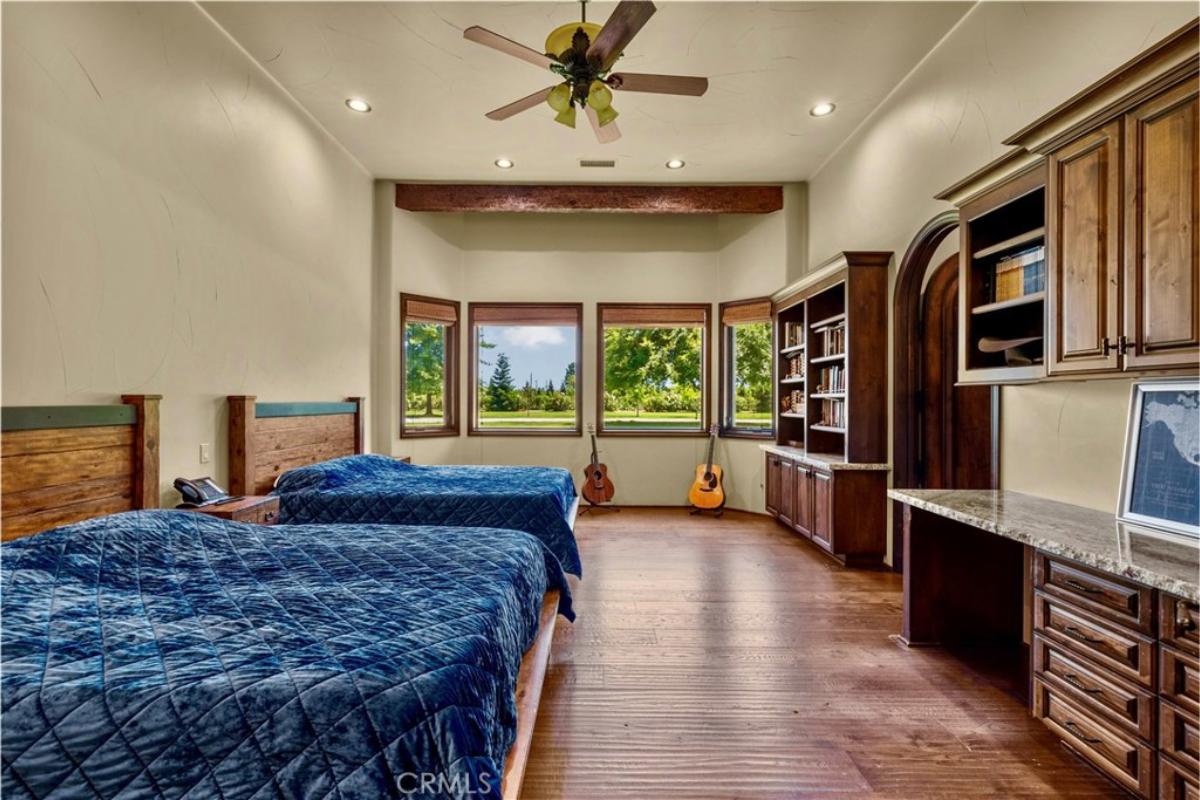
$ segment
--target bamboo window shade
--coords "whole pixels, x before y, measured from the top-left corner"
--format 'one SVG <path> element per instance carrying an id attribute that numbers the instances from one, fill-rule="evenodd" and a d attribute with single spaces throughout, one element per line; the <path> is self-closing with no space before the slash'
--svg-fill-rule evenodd
<path id="1" fill-rule="evenodd" d="M 430 323 L 450 325 L 458 323 L 458 303 L 448 301 L 439 301 L 425 298 L 403 297 L 403 315 L 406 323 Z"/>
<path id="2" fill-rule="evenodd" d="M 769 299 L 758 299 L 741 302 L 726 304 L 722 309 L 720 322 L 724 325 L 732 325 L 758 323 L 769 323 L 771 319 L 771 303 Z"/>
<path id="3" fill-rule="evenodd" d="M 601 324 L 606 327 L 625 327 L 642 328 L 665 327 L 707 327 L 709 307 L 704 305 L 613 305 L 600 308 Z"/>
<path id="4" fill-rule="evenodd" d="M 470 310 L 472 323 L 497 326 L 512 325 L 578 326 L 581 322 L 581 307 L 576 304 L 472 304 Z"/>

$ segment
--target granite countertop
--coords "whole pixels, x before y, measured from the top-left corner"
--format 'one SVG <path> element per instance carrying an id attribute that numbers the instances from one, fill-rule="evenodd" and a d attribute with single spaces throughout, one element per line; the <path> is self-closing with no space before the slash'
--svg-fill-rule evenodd
<path id="1" fill-rule="evenodd" d="M 841 454 L 819 453 L 809 453 L 804 449 L 784 445 L 770 444 L 760 444 L 761 450 L 805 463 L 810 466 L 831 470 L 889 471 L 891 467 L 885 463 L 874 463 L 848 462 Z"/>
<path id="2" fill-rule="evenodd" d="M 1010 491 L 893 489 L 888 492 L 889 497 L 917 508 L 1033 546 L 1040 550 L 1074 560 L 1102 571 L 1122 576 L 1195 602 L 1200 602 L 1200 543 L 1118 522 L 1113 514 Z"/>

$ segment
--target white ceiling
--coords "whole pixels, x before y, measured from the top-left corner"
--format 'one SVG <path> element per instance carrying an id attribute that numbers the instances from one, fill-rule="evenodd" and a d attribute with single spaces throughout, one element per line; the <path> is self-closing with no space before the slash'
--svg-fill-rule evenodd
<path id="1" fill-rule="evenodd" d="M 575 131 L 552 122 L 553 112 L 544 104 L 501 123 L 485 119 L 484 112 L 553 84 L 554 77 L 529 64 L 463 40 L 462 29 L 477 23 L 540 51 L 549 30 L 578 18 L 578 3 L 205 2 L 204 7 L 377 177 L 414 180 L 771 182 L 806 179 L 970 7 L 971 3 L 824 3 L 658 2 L 659 10 L 625 52 L 617 69 L 708 76 L 711 87 L 703 98 L 616 93 L 623 139 L 600 146 L 584 119 Z M 375 110 L 366 116 L 349 111 L 343 103 L 348 96 L 367 97 Z M 581 169 L 580 159 L 616 158 L 615 170 Z M 600 2 L 588 5 L 589 20 L 604 21 L 616 3 Z M 811 118 L 809 108 L 823 99 L 837 103 L 835 115 Z M 513 159 L 517 167 L 503 172 L 492 165 L 500 155 Z M 686 159 L 686 169 L 668 172 L 663 165 L 670 158 Z"/>

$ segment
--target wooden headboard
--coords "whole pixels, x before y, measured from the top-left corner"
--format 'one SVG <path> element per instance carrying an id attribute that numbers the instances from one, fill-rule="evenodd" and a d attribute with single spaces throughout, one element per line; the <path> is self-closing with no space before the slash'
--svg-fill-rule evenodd
<path id="1" fill-rule="evenodd" d="M 2 475 L 0 490 L 0 539 L 9 540 L 97 516 L 129 510 L 159 507 L 159 395 L 124 395 L 121 404 L 78 406 L 18 406 L 0 408 L 0 455 Z"/>
<path id="2" fill-rule="evenodd" d="M 229 420 L 228 438 L 229 490 L 234 495 L 260 495 L 270 493 L 279 474 L 294 468 L 364 451 L 364 397 L 352 397 L 343 402 L 258 403 L 255 396 L 228 396 Z"/>

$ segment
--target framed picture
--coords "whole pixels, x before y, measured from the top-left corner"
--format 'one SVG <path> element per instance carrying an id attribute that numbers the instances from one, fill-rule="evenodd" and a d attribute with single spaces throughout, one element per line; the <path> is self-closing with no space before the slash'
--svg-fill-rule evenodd
<path id="1" fill-rule="evenodd" d="M 1139 380 L 1133 385 L 1127 427 L 1124 461 L 1117 517 L 1121 521 L 1200 539 L 1200 379 Z"/>

